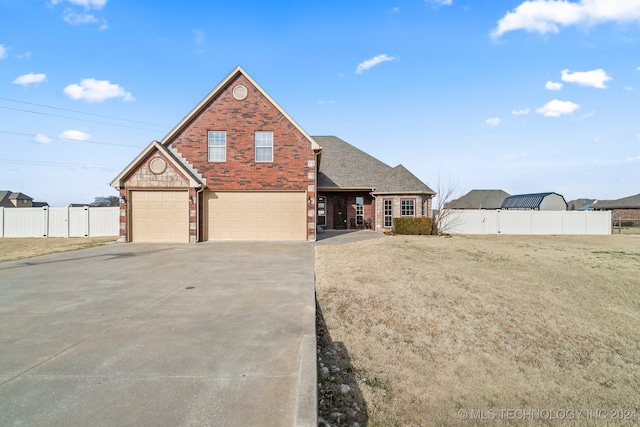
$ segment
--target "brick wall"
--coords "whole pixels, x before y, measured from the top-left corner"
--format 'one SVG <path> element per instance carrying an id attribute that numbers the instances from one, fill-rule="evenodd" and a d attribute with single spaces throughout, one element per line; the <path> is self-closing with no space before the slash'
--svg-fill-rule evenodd
<path id="1" fill-rule="evenodd" d="M 208 189 L 216 191 L 264 190 L 269 191 L 306 191 L 306 197 L 314 201 L 316 197 L 315 190 L 316 162 L 311 142 L 244 76 L 239 75 L 215 98 L 170 142 L 206 179 Z M 263 163 L 255 162 L 255 131 L 273 131 L 273 162 Z M 226 131 L 226 162 L 208 162 L 208 131 Z M 308 206 L 308 237 L 312 239 L 315 235 L 314 210 L 315 206 L 313 202 Z M 232 91 L 237 84 L 243 84 L 249 90 L 245 99 L 239 100 L 233 96 Z"/>

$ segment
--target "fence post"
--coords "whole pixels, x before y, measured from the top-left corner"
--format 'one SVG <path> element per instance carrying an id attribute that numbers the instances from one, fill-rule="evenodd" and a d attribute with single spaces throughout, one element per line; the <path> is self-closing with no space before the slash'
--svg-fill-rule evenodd
<path id="1" fill-rule="evenodd" d="M 44 215 L 43 215 L 44 223 L 43 236 L 41 237 L 48 237 L 49 233 L 49 211 L 47 206 L 43 206 Z"/>
<path id="2" fill-rule="evenodd" d="M 4 207 L 0 207 L 0 238 L 3 238 L 4 236 Z"/>

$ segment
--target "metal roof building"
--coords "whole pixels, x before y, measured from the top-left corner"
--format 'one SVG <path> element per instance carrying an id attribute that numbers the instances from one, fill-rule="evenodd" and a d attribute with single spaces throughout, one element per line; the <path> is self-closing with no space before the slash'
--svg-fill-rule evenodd
<path id="1" fill-rule="evenodd" d="M 567 210 L 567 204 L 563 196 L 552 192 L 543 193 L 527 194 L 508 196 L 503 202 L 500 209 L 511 210 L 531 210 L 554 211 L 560 211 Z"/>

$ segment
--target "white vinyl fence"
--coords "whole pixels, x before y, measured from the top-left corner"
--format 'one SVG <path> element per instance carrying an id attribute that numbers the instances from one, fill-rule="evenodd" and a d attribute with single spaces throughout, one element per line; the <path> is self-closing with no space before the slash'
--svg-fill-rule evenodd
<path id="1" fill-rule="evenodd" d="M 84 207 L 62 207 L 24 208 L 0 208 L 0 238 L 19 237 L 86 237 L 119 236 L 119 207 Z"/>
<path id="2" fill-rule="evenodd" d="M 612 225 L 611 211 L 538 211 L 530 210 L 526 211 L 506 210 L 451 210 L 444 219 L 442 228 L 446 233 L 455 234 L 506 234 L 529 235 L 611 235 Z"/>

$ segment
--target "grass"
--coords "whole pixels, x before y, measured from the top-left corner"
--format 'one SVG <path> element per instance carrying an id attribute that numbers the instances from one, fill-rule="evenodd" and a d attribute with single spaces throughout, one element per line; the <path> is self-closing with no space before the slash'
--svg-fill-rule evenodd
<path id="1" fill-rule="evenodd" d="M 390 237 L 345 245 L 316 247 L 316 296 L 332 340 L 344 346 L 344 362 L 355 371 L 353 389 L 359 390 L 366 405 L 369 426 L 442 425 L 478 425 L 488 422 L 486 416 L 494 415 L 493 423 L 594 425 L 603 422 L 602 415 L 606 413 L 610 423 L 615 410 L 630 411 L 616 425 L 640 423 L 640 234 L 606 236 L 522 236 Z M 581 420 L 545 419 L 545 411 L 530 419 L 508 418 L 528 410 L 569 410 L 584 411 Z M 587 411 L 596 411 L 597 417 L 587 418 Z M 468 418 L 462 420 L 461 411 L 467 411 Z"/>
<path id="2" fill-rule="evenodd" d="M 112 237 L 76 238 L 4 238 L 0 239 L 0 262 L 15 260 L 54 253 L 86 248 L 102 245 L 110 242 L 114 242 L 118 237 Z"/>

